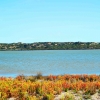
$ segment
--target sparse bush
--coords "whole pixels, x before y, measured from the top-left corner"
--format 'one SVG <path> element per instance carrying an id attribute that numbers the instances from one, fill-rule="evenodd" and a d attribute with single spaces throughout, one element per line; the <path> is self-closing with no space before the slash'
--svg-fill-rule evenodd
<path id="1" fill-rule="evenodd" d="M 38 72 L 36 76 L 36 79 L 41 79 L 42 77 L 42 73 L 40 72 Z"/>

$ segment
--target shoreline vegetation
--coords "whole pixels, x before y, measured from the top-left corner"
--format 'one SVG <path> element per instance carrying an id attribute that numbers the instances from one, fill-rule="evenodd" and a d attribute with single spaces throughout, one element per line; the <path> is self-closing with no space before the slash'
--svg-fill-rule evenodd
<path id="1" fill-rule="evenodd" d="M 39 73 L 35 76 L 28 76 L 20 75 L 14 78 L 10 77 L 0 77 L 0 100 L 100 100 L 100 75 L 94 75 L 96 74 L 89 75 L 85 74 L 81 75 L 71 75 L 67 74 L 63 75 L 55 75 L 43 76 L 41 75 L 43 74 Z"/>
<path id="2" fill-rule="evenodd" d="M 27 43 L 17 42 L 19 43 L 0 43 L 0 51 L 20 51 L 23 50 L 21 51 L 30 50 L 87 50 L 100 49 L 100 42 L 41 42 Z"/>

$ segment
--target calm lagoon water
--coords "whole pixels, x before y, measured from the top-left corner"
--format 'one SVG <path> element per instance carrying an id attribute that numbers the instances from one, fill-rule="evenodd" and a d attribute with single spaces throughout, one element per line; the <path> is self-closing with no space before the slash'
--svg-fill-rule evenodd
<path id="1" fill-rule="evenodd" d="M 33 51 L 0 51 L 0 76 L 10 76 L 15 77 L 17 75 L 23 75 L 21 74 L 28 75 L 35 75 L 39 72 L 40 72 L 44 75 L 48 75 L 52 74 L 56 75 L 61 74 L 100 74 L 100 50 L 35 50 Z"/>

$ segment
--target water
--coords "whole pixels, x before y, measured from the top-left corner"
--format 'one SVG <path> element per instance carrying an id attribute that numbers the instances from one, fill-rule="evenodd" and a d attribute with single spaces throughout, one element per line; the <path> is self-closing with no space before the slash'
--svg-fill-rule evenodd
<path id="1" fill-rule="evenodd" d="M 56 75 L 61 74 L 100 74 L 100 50 L 35 50 L 33 51 L 0 51 L 0 76 L 10 76 L 15 77 L 17 75 L 23 75 L 21 74 L 28 75 L 35 75 L 39 72 L 40 72 L 44 75 L 48 75 L 52 74 Z"/>

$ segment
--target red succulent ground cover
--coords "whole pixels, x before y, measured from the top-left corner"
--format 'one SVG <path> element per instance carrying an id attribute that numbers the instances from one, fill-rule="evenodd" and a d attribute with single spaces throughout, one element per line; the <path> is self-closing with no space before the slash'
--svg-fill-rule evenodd
<path id="1" fill-rule="evenodd" d="M 40 77 L 34 76 L 27 76 L 29 77 L 23 76 L 17 76 L 16 78 L 12 78 L 0 77 L 0 100 L 6 100 L 7 98 L 11 98 L 11 97 L 15 98 L 19 100 L 54 100 L 55 96 L 55 95 L 60 94 L 63 90 L 63 92 L 67 92 L 68 90 L 72 90 L 76 92 L 81 91 L 82 91 L 83 94 L 88 94 L 92 95 L 93 94 L 98 90 L 100 93 L 100 76 L 98 75 L 59 75 L 57 76 L 53 75 L 47 76 L 43 76 L 41 75 Z"/>

